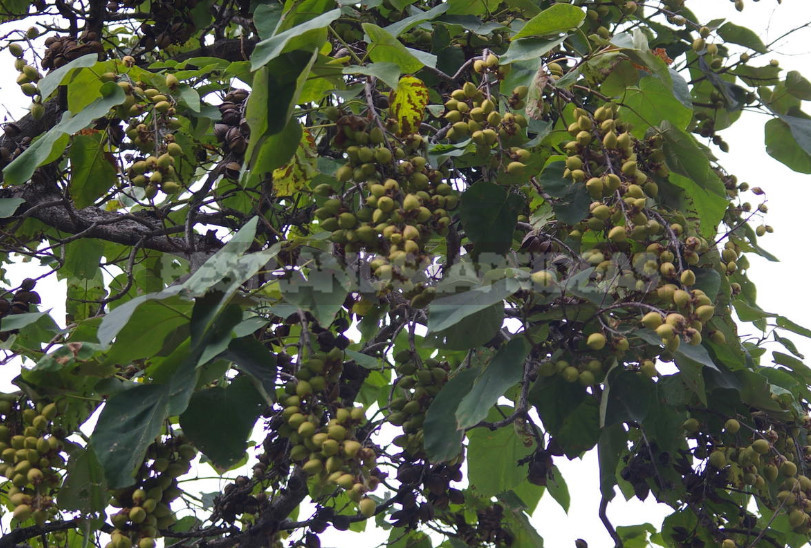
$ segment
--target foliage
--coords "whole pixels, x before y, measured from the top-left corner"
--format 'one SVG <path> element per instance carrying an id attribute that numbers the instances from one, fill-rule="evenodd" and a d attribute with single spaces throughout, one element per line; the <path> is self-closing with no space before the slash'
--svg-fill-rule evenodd
<path id="1" fill-rule="evenodd" d="M 29 279 L 0 298 L 2 351 L 25 364 L 13 392 L 0 400 L 0 501 L 13 515 L 14 528 L 0 545 L 152 547 L 159 536 L 174 546 L 317 546 L 326 529 L 361 531 L 367 519 L 390 531 L 391 546 L 542 546 L 528 518 L 545 491 L 567 509 L 569 490 L 555 463 L 598 448 L 603 521 L 618 546 L 801 546 L 811 531 L 809 372 L 790 337 L 811 331 L 758 307 L 747 256 L 773 257 L 759 245 L 767 232 L 760 190 L 739 182 L 717 159 L 728 149 L 719 132 L 734 126 L 744 109 L 766 114 L 766 152 L 798 172 L 811 172 L 810 118 L 801 109 L 811 83 L 763 58 L 770 51 L 755 31 L 724 20 L 698 21 L 684 0 L 653 2 L 577 0 L 433 1 L 372 0 L 357 4 L 318 0 L 266 2 L 204 0 L 36 2 L 0 2 L 21 93 L 31 98 L 30 114 L 6 126 L 0 145 L 3 173 L 0 201 L 4 269 L 34 260 L 67 283 L 65 329 L 59 327 Z M 612 527 L 604 508 L 617 494 L 664 502 L 674 509 L 661 527 Z M 198 495 L 188 481 L 208 465 L 229 482 L 221 493 Z M 754 340 L 739 337 L 735 317 L 763 334 Z M 99 411 L 89 437 L 78 428 Z M 770 339 L 786 350 L 765 354 Z"/>

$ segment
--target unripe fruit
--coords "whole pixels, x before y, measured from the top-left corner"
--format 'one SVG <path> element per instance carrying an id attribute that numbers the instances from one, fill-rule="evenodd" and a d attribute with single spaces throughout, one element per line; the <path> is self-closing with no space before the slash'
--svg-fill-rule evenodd
<path id="1" fill-rule="evenodd" d="M 367 497 L 362 499 L 358 503 L 358 508 L 360 513 L 364 516 L 368 518 L 373 516 L 376 510 L 377 506 L 375 502 L 371 499 Z"/>
<path id="2" fill-rule="evenodd" d="M 608 235 L 608 239 L 613 242 L 620 243 L 626 241 L 627 237 L 627 233 L 625 227 L 621 226 L 615 226 L 609 231 Z"/>
<path id="3" fill-rule="evenodd" d="M 29 519 L 32 514 L 32 507 L 26 504 L 23 504 L 16 507 L 13 512 L 13 517 L 21 522 Z"/>
<path id="4" fill-rule="evenodd" d="M 737 433 L 740 429 L 740 423 L 735 419 L 728 419 L 725 423 L 724 428 L 726 432 L 733 434 Z"/>
<path id="5" fill-rule="evenodd" d="M 696 316 L 703 324 L 710 320 L 713 316 L 715 311 L 715 307 L 711 305 L 705 305 L 699 306 L 696 310 Z"/>
<path id="6" fill-rule="evenodd" d="M 655 329 L 662 325 L 663 321 L 661 314 L 657 312 L 649 312 L 642 317 L 641 323 L 646 327 L 650 329 Z"/>
<path id="7" fill-rule="evenodd" d="M 586 343 L 588 347 L 594 350 L 600 350 L 605 347 L 606 341 L 606 337 L 601 333 L 592 333 L 588 338 Z"/>
<path id="8" fill-rule="evenodd" d="M 129 512 L 128 516 L 130 520 L 134 523 L 142 523 L 146 518 L 146 511 L 141 507 L 137 506 L 132 508 Z"/>
<path id="9" fill-rule="evenodd" d="M 688 269 L 682 272 L 680 279 L 681 283 L 686 286 L 690 286 L 694 285 L 696 281 L 696 277 L 693 271 Z"/>
<path id="10" fill-rule="evenodd" d="M 754 451 L 759 454 L 765 454 L 769 452 L 771 447 L 770 443 L 766 440 L 761 438 L 754 441 L 751 446 Z M 795 474 L 796 472 L 796 465 L 795 467 Z"/>
<path id="11" fill-rule="evenodd" d="M 715 450 L 710 454 L 709 459 L 710 464 L 715 468 L 719 469 L 726 466 L 726 458 L 724 453 L 719 450 Z"/>
<path id="12" fill-rule="evenodd" d="M 700 428 L 700 424 L 697 419 L 693 418 L 689 418 L 684 422 L 682 426 L 685 431 L 689 433 L 693 433 L 698 432 L 699 428 Z"/>
<path id="13" fill-rule="evenodd" d="M 20 59 L 23 55 L 23 49 L 20 44 L 16 43 L 12 43 L 8 45 L 8 50 L 11 55 Z"/>
<path id="14" fill-rule="evenodd" d="M 794 477 L 797 473 L 797 468 L 796 464 L 790 461 L 785 461 L 780 465 L 779 470 L 782 475 L 786 477 Z M 767 441 L 765 440 L 757 440 L 760 441 Z"/>
<path id="15" fill-rule="evenodd" d="M 677 307 L 682 308 L 686 307 L 690 302 L 690 294 L 683 290 L 679 289 L 674 292 L 673 296 L 673 300 Z"/>

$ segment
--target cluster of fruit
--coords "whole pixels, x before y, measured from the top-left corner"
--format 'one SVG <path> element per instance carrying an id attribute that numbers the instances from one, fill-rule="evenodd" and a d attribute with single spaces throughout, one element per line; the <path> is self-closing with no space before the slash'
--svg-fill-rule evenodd
<path id="1" fill-rule="evenodd" d="M 445 234 L 451 221 L 449 212 L 457 207 L 458 197 L 450 185 L 443 182 L 445 174 L 430 167 L 424 153 L 425 141 L 420 135 L 410 135 L 401 139 L 374 124 L 358 124 L 355 116 L 344 116 L 337 119 L 336 124 L 340 130 L 333 142 L 340 145 L 346 155 L 347 163 L 336 170 L 336 179 L 344 186 L 355 184 L 346 193 L 337 193 L 328 185 L 321 185 L 315 189 L 315 194 L 326 198 L 315 212 L 320 226 L 332 233 L 331 239 L 349 252 L 368 251 L 378 254 L 370 263 L 373 273 L 382 280 L 389 281 L 401 269 L 418 267 L 426 260 L 425 243 L 435 234 Z M 353 196 L 359 190 L 362 204 L 356 208 Z"/>
<path id="2" fill-rule="evenodd" d="M 364 409 L 360 407 L 344 408 L 338 399 L 339 393 L 338 386 L 343 368 L 344 354 L 342 348 L 332 345 L 329 351 L 314 352 L 300 363 L 294 379 L 288 382 L 284 389 L 287 394 L 280 414 L 285 421 L 278 429 L 278 435 L 288 440 L 291 445 L 289 455 L 291 460 L 299 465 L 307 475 L 321 477 L 323 485 L 337 485 L 344 489 L 351 500 L 357 503 L 362 515 L 372 515 L 376 507 L 375 502 L 364 495 L 375 490 L 379 482 L 375 451 L 358 440 L 359 429 L 366 422 Z"/>
<path id="3" fill-rule="evenodd" d="M 701 478 L 715 477 L 716 481 L 710 482 L 717 488 L 732 488 L 756 492 L 763 503 L 772 508 L 780 508 L 788 517 L 789 522 L 794 531 L 800 534 L 808 534 L 811 530 L 811 480 L 806 475 L 807 464 L 811 459 L 811 445 L 804 445 L 797 435 L 799 429 L 786 429 L 785 425 L 771 424 L 762 416 L 753 416 L 752 424 L 743 429 L 740 421 L 734 417 L 725 421 L 722 430 L 717 430 L 713 416 L 705 423 L 694 417 L 688 419 L 682 424 L 687 436 L 696 440 L 695 457 L 707 460 Z M 696 483 L 705 484 L 705 478 Z M 775 397 L 776 402 L 780 403 L 780 397 Z"/>
<path id="4" fill-rule="evenodd" d="M 53 496 L 62 481 L 60 470 L 64 468 L 65 461 L 61 453 L 62 443 L 53 433 L 53 423 L 58 414 L 56 403 L 39 403 L 35 405 L 24 399 L 16 400 L 2 399 L 0 403 L 0 456 L 0 473 L 11 481 L 7 494 L 7 504 L 13 511 L 13 517 L 19 522 L 24 522 L 32 518 L 40 525 L 58 513 Z"/>
<path id="5" fill-rule="evenodd" d="M 30 312 L 31 306 L 40 304 L 41 299 L 38 293 L 34 290 L 36 283 L 35 279 L 26 278 L 21 284 L 19 289 L 12 295 L 10 300 L 6 300 L 5 296 L 0 297 L 0 340 L 5 340 L 8 334 L 3 331 L 2 324 L 2 319 L 10 315 L 21 314 Z"/>
<path id="6" fill-rule="evenodd" d="M 443 117 L 450 126 L 444 137 L 452 141 L 460 141 L 470 137 L 478 147 L 488 149 L 494 146 L 503 146 L 520 133 L 528 124 L 524 115 L 507 112 L 503 115 L 498 111 L 496 100 L 487 92 L 482 90 L 471 82 L 466 82 L 462 87 L 451 92 L 450 97 L 444 104 L 446 110 Z M 514 89 L 509 101 L 513 109 L 522 106 L 528 91 L 527 85 Z M 526 161 L 528 152 L 517 149 L 510 152 L 511 160 L 520 164 L 522 160 Z M 505 163 L 509 174 L 518 175 L 526 166 L 517 164 Z M 491 54 L 485 64 L 494 58 L 497 67 L 497 58 Z M 497 156 L 493 167 L 498 166 L 499 160 Z"/>
<path id="7" fill-rule="evenodd" d="M 231 180 L 236 180 L 239 176 L 241 170 L 244 153 L 248 147 L 249 127 L 244 116 L 245 104 L 250 92 L 243 89 L 235 89 L 230 91 L 224 96 L 223 101 L 218 107 L 221 114 L 221 121 L 214 125 L 214 135 L 221 144 L 230 161 L 224 167 L 224 175 Z"/>
<path id="8" fill-rule="evenodd" d="M 113 72 L 102 74 L 101 78 L 110 81 L 118 80 L 118 84 L 126 94 L 125 102 L 116 109 L 120 117 L 128 120 L 128 125 L 125 131 L 135 148 L 148 155 L 136 158 L 125 172 L 133 187 L 142 188 L 147 199 L 153 199 L 159 190 L 168 195 L 178 194 L 183 187 L 176 169 L 176 164 L 184 154 L 184 150 L 174 139 L 173 131 L 177 128 L 179 123 L 175 116 L 175 104 L 170 92 L 177 89 L 180 81 L 172 74 L 165 75 L 164 84 L 166 91 L 162 91 L 143 82 L 131 83 L 127 77 L 121 78 Z M 131 64 L 131 59 L 123 59 L 124 66 Z"/>
<path id="9" fill-rule="evenodd" d="M 105 548 L 154 548 L 156 544 L 155 538 L 160 536 L 160 530 L 165 529 L 175 523 L 176 519 L 170 506 L 171 502 L 181 495 L 182 491 L 178 486 L 177 478 L 187 473 L 190 469 L 190 463 L 197 455 L 197 450 L 181 435 L 165 437 L 152 443 L 147 450 L 146 460 L 137 472 L 135 485 L 115 491 L 110 505 L 120 510 L 111 516 L 111 521 L 115 528 L 111 535 L 111 539 Z"/>
<path id="10" fill-rule="evenodd" d="M 394 438 L 393 444 L 403 449 L 404 453 L 415 458 L 424 458 L 422 426 L 425 420 L 425 414 L 433 399 L 447 381 L 448 377 L 449 364 L 430 358 L 422 361 L 409 350 L 402 350 L 394 356 L 397 377 L 392 399 L 389 405 L 391 412 L 386 421 L 393 425 L 402 427 L 404 433 Z"/>

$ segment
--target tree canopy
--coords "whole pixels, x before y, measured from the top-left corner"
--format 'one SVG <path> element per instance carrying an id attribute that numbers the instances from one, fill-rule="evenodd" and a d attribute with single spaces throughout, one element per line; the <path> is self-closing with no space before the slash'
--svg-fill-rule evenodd
<path id="1" fill-rule="evenodd" d="M 32 262 L 66 283 L 65 319 L 49 315 L 51 295 L 38 295 L 36 278 L 3 287 L 0 303 L 0 345 L 5 359 L 23 363 L 14 393 L 0 395 L 0 502 L 13 517 L 0 546 L 97 546 L 318 547 L 325 531 L 385 528 L 393 548 L 538 547 L 544 542 L 528 519 L 544 494 L 569 507 L 568 484 L 555 464 L 597 448 L 601 520 L 618 547 L 802 546 L 811 534 L 810 372 L 791 338 L 811 336 L 811 330 L 758 307 L 748 256 L 773 258 L 759 243 L 770 231 L 761 192 L 721 164 L 728 147 L 719 132 L 734 127 L 745 110 L 764 113 L 765 153 L 800 173 L 811 173 L 811 118 L 801 110 L 811 85 L 800 73 L 782 70 L 758 32 L 725 19 L 699 21 L 689 1 L 543 0 L 176 0 L 1 0 L 2 44 L 14 58 L 19 94 L 31 98 L 30 113 L 5 125 L 0 141 L 0 259 L 4 273 Z M 605 509 L 616 496 L 652 498 L 673 508 L 661 528 L 612 526 Z M 229 479 L 220 493 L 198 492 L 190 479 L 212 473 Z"/>

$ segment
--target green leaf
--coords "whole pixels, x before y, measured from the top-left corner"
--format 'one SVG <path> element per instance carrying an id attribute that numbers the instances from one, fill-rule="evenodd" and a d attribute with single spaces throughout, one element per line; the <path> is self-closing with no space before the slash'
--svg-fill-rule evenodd
<path id="1" fill-rule="evenodd" d="M 351 65 L 342 69 L 343 74 L 360 74 L 375 77 L 383 82 L 392 89 L 396 89 L 401 73 L 401 69 L 397 64 L 388 62 L 381 62 L 377 63 L 372 63 L 364 66 L 356 65 Z"/>
<path id="2" fill-rule="evenodd" d="M 346 356 L 354 361 L 359 365 L 367 369 L 381 369 L 381 362 L 378 358 L 349 349 L 344 350 Z"/>
<path id="3" fill-rule="evenodd" d="M 412 50 L 403 45 L 398 39 L 382 28 L 371 23 L 362 23 L 363 31 L 369 36 L 368 56 L 375 63 L 381 62 L 394 63 L 399 67 L 402 73 L 415 73 L 427 64 L 431 66 L 436 66 L 436 57 L 428 54 L 421 58 L 414 54 L 416 50 Z"/>
<path id="4" fill-rule="evenodd" d="M 652 381 L 638 374 L 619 368 L 615 368 L 608 374 L 601 400 L 601 426 L 605 427 L 626 422 L 643 422 L 647 416 L 654 399 L 654 386 Z"/>
<path id="5" fill-rule="evenodd" d="M 512 36 L 512 40 L 529 37 L 540 37 L 554 35 L 569 31 L 578 27 L 582 24 L 586 14 L 581 8 L 567 4 L 555 4 L 535 16 L 524 25 L 519 32 Z"/>
<path id="6" fill-rule="evenodd" d="M 777 316 L 776 321 L 777 325 L 782 328 L 811 339 L 811 329 L 809 329 L 799 325 L 785 317 L 781 316 Z"/>
<path id="7" fill-rule="evenodd" d="M 245 454 L 247 439 L 265 403 L 263 398 L 254 386 L 250 378 L 242 376 L 234 380 L 226 388 L 218 387 L 206 389 L 193 394 L 186 410 L 180 417 L 180 424 L 183 431 L 206 456 L 218 467 L 226 469 L 237 463 Z"/>
<path id="8" fill-rule="evenodd" d="M 436 344 L 443 348 L 453 350 L 463 350 L 481 345 L 483 341 L 489 341 L 498 331 L 502 325 L 504 317 L 504 307 L 502 303 L 497 303 L 492 306 L 471 314 L 446 330 L 433 332 L 431 335 Z"/>
<path id="9" fill-rule="evenodd" d="M 567 514 L 569 509 L 571 500 L 568 487 L 563 476 L 557 466 L 553 466 L 551 469 L 552 477 L 548 479 L 546 486 L 547 491 Z"/>
<path id="10" fill-rule="evenodd" d="M 513 426 L 511 425 L 492 431 L 486 428 L 477 428 L 468 432 L 468 472 L 470 485 L 479 493 L 487 497 L 494 496 L 518 486 L 526 480 L 528 470 L 523 466 L 519 466 L 518 461 L 532 453 L 534 442 L 525 440 L 520 437 Z M 513 408 L 500 406 L 501 414 L 494 409 L 483 417 L 495 421 L 512 412 Z"/>
<path id="11" fill-rule="evenodd" d="M 115 159 L 104 148 L 101 133 L 89 135 L 79 135 L 75 136 L 70 148 L 71 175 L 70 182 L 70 192 L 77 208 L 83 208 L 91 205 L 100 197 L 107 193 L 117 182 Z"/>
<path id="12" fill-rule="evenodd" d="M 470 392 L 462 400 L 455 412 L 458 428 L 463 429 L 472 427 L 487 417 L 489 410 L 507 390 L 522 379 L 524 368 L 524 362 L 531 348 L 530 343 L 520 334 L 501 347 L 476 380 Z"/>
<path id="13" fill-rule="evenodd" d="M 584 388 L 578 383 L 569 383 L 557 376 L 539 380 L 530 391 L 529 400 L 535 406 L 544 425 L 560 445 L 567 457 L 572 458 L 593 447 L 600 438 L 600 416 L 599 405 L 592 395 L 587 395 Z"/>
<path id="14" fill-rule="evenodd" d="M 25 202 L 25 200 L 21 198 L 5 198 L 0 200 L 0 218 L 7 218 L 13 216 L 14 214 L 21 204 Z"/>
<path id="15" fill-rule="evenodd" d="M 257 381 L 261 388 L 262 395 L 267 403 L 271 404 L 275 399 L 275 381 L 277 374 L 277 362 L 276 355 L 269 351 L 267 347 L 251 336 L 232 339 L 223 357 L 232 361 L 242 371 Z"/>
<path id="16" fill-rule="evenodd" d="M 429 460 L 436 463 L 448 461 L 460 454 L 464 437 L 464 431 L 459 429 L 455 416 L 456 411 L 461 400 L 469 393 L 478 374 L 478 369 L 470 368 L 459 373 L 450 379 L 442 388 L 432 401 L 425 415 L 425 420 L 423 428 L 424 438 L 424 447 Z"/>
<path id="17" fill-rule="evenodd" d="M 106 363 L 126 363 L 156 355 L 163 348 L 164 342 L 170 334 L 182 326 L 188 324 L 192 306 L 189 300 L 176 296 L 164 299 L 147 301 L 135 309 L 127 322 L 118 333 L 114 342 L 107 353 Z"/>
<path id="18" fill-rule="evenodd" d="M 499 62 L 504 65 L 521 61 L 536 60 L 555 48 L 563 42 L 563 38 L 551 39 L 529 38 L 518 40 L 514 40 L 509 46 L 506 53 L 500 57 Z"/>
<path id="19" fill-rule="evenodd" d="M 320 267 L 309 272 L 309 278 L 305 279 L 302 275 L 294 275 L 289 279 L 282 282 L 280 286 L 285 300 L 303 310 L 311 312 L 321 326 L 328 326 L 342 306 L 351 286 L 351 281 L 345 271 L 333 260 L 332 264 L 321 263 Z"/>
<path id="20" fill-rule="evenodd" d="M 779 115 L 780 119 L 787 123 L 789 126 L 792 134 L 797 143 L 806 153 L 811 154 L 811 119 L 804 117 L 785 115 Z"/>
<path id="21" fill-rule="evenodd" d="M 719 36 L 726 42 L 738 44 L 763 54 L 767 53 L 768 49 L 763 43 L 759 36 L 753 30 L 727 22 L 719 27 L 716 31 Z"/>
<path id="22" fill-rule="evenodd" d="M 58 491 L 57 500 L 59 507 L 65 511 L 77 511 L 83 514 L 94 514 L 103 512 L 108 505 L 109 497 L 103 469 L 94 451 L 88 448 L 72 452 L 67 469 L 67 477 Z"/>
<path id="23" fill-rule="evenodd" d="M 570 224 L 575 224 L 587 217 L 589 212 L 589 205 L 592 201 L 584 185 L 580 184 L 573 184 L 562 176 L 566 166 L 563 161 L 555 161 L 548 164 L 541 173 L 539 181 L 544 190 L 555 199 L 551 205 L 558 220 Z"/>
<path id="24" fill-rule="evenodd" d="M 286 51 L 319 49 L 326 40 L 327 36 L 327 27 L 341 15 L 341 9 L 333 9 L 303 23 L 257 43 L 251 55 L 251 70 L 256 71 L 278 57 Z"/>
<path id="25" fill-rule="evenodd" d="M 711 239 L 715 233 L 717 226 L 722 219 L 728 205 L 726 199 L 712 189 L 708 189 L 700 185 L 693 179 L 682 176 L 675 172 L 670 172 L 669 181 L 684 191 L 681 197 L 685 203 L 685 209 L 695 215 L 695 228 L 706 238 Z"/>
<path id="26" fill-rule="evenodd" d="M 46 317 L 50 318 L 47 312 L 39 312 L 35 313 L 28 313 L 8 315 L 0 319 L 0 328 L 3 331 L 18 330 L 34 324 L 41 319 Z"/>
<path id="27" fill-rule="evenodd" d="M 446 3 L 442 3 L 425 12 L 412 8 L 417 13 L 399 20 L 383 29 L 392 36 L 396 37 L 417 25 L 424 22 L 433 20 L 447 11 L 450 5 Z"/>
<path id="28" fill-rule="evenodd" d="M 623 452 L 627 450 L 627 443 L 625 431 L 619 423 L 602 430 L 598 443 L 598 455 L 600 475 L 600 490 L 602 497 L 608 500 L 612 500 L 615 494 L 614 488 L 617 484 L 617 477 L 616 473 L 617 467 Z"/>
<path id="29" fill-rule="evenodd" d="M 789 71 L 786 75 L 785 83 L 786 89 L 788 92 L 797 98 L 806 101 L 811 100 L 811 83 L 797 71 Z"/>
<path id="30" fill-rule="evenodd" d="M 639 138 L 643 138 L 648 128 L 661 125 L 666 121 L 673 127 L 683 130 L 687 127 L 692 118 L 692 110 L 684 105 L 674 94 L 672 89 L 659 78 L 648 76 L 641 79 L 638 87 L 627 87 L 622 105 L 618 116 L 632 125 L 632 133 Z"/>
<path id="31" fill-rule="evenodd" d="M 773 118 L 764 125 L 766 152 L 776 160 L 782 163 L 794 171 L 807 174 L 811 173 L 811 155 L 802 148 L 792 134 L 790 125 L 778 118 Z"/>
<path id="32" fill-rule="evenodd" d="M 90 438 L 90 443 L 104 470 L 109 487 L 115 489 L 132 485 L 136 468 L 141 465 L 147 448 L 160 432 L 167 413 L 169 397 L 169 385 L 140 384 L 118 393 L 108 399 L 99 417 L 93 433 Z"/>
<path id="33" fill-rule="evenodd" d="M 3 171 L 5 184 L 18 185 L 26 182 L 31 176 L 36 168 L 54 160 L 62 154 L 70 135 L 82 130 L 94 120 L 103 116 L 113 107 L 124 102 L 126 95 L 123 90 L 113 82 L 107 82 L 101 87 L 102 96 L 75 115 L 65 112 L 60 122 L 37 140 L 32 143 L 26 150 L 5 167 Z"/>
<path id="34" fill-rule="evenodd" d="M 43 99 L 47 99 L 58 86 L 64 83 L 68 76 L 72 76 L 75 72 L 84 68 L 92 67 L 98 63 L 99 57 L 97 53 L 92 53 L 80 57 L 54 70 L 37 82 L 38 92 Z"/>
<path id="35" fill-rule="evenodd" d="M 717 371 L 719 370 L 704 347 L 700 345 L 690 345 L 685 343 L 680 345 L 678 350 L 675 352 L 674 361 L 682 375 L 686 386 L 690 388 L 704 405 L 707 405 L 707 394 L 703 374 L 703 368 L 708 367 Z"/>
<path id="36" fill-rule="evenodd" d="M 476 250 L 480 253 L 490 252 L 500 254 L 505 253 L 511 246 L 518 214 L 525 200 L 520 196 L 510 192 L 504 187 L 485 181 L 479 181 L 466 190 L 462 195 L 459 214 L 467 236 L 476 246 Z"/>
<path id="37" fill-rule="evenodd" d="M 255 72 L 253 81 L 252 92 L 247 102 L 246 117 L 251 133 L 251 138 L 245 154 L 246 161 L 242 176 L 244 186 L 254 186 L 265 176 L 287 163 L 294 154 L 301 140 L 302 130 L 298 121 L 291 116 L 312 67 L 318 56 L 318 50 L 314 49 L 308 52 L 297 51 L 281 55 Z"/>
<path id="38" fill-rule="evenodd" d="M 435 299 L 430 305 L 428 316 L 428 332 L 442 331 L 458 323 L 465 318 L 488 307 L 501 302 L 514 293 L 520 288 L 517 282 L 511 279 L 501 279 L 489 285 L 478 286 L 470 290 Z"/>

